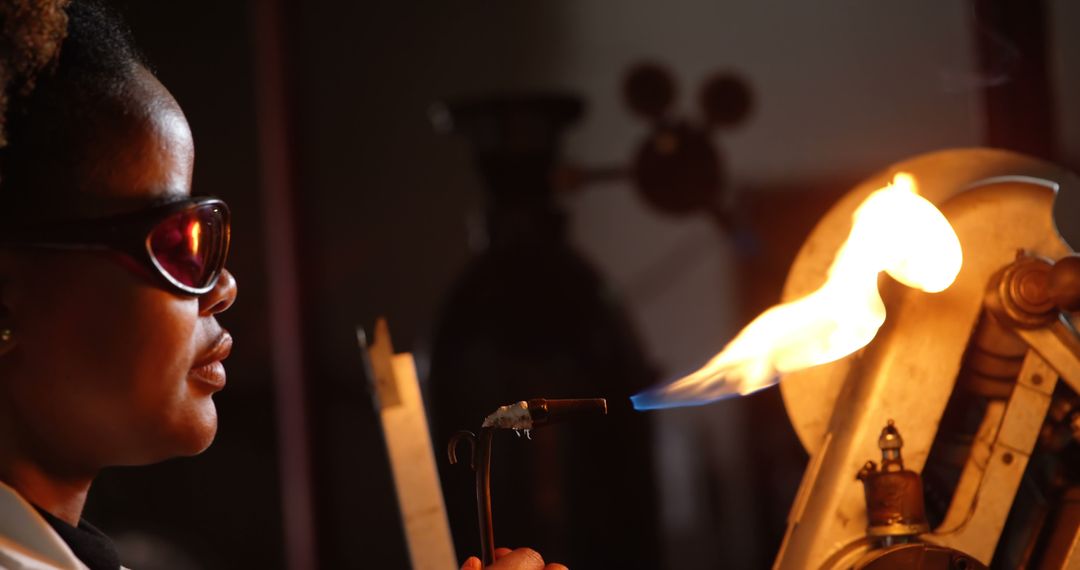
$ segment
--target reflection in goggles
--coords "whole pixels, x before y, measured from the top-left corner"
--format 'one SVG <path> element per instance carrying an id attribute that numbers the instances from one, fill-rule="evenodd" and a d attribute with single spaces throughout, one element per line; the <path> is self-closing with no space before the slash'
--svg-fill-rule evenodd
<path id="1" fill-rule="evenodd" d="M 162 221 L 152 230 L 150 238 L 150 252 L 160 269 L 170 278 L 186 286 L 201 287 L 211 282 L 220 270 L 221 255 L 227 245 L 227 225 L 223 219 L 223 211 L 212 207 L 204 207 L 191 211 L 180 212 Z"/>
<path id="2" fill-rule="evenodd" d="M 200 245 L 201 227 L 200 220 L 196 219 L 191 222 L 188 233 L 190 237 L 190 247 L 192 254 L 198 254 Z"/>

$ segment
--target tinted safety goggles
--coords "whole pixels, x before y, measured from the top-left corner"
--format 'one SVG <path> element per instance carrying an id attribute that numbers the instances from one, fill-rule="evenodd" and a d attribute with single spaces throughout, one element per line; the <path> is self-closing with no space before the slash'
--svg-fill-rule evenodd
<path id="1" fill-rule="evenodd" d="M 66 250 L 112 250 L 126 255 L 153 275 L 160 276 L 162 285 L 168 290 L 187 295 L 201 295 L 213 289 L 224 267 L 230 241 L 230 213 L 225 203 L 217 198 L 203 197 L 184 199 L 133 212 L 106 217 L 37 224 L 5 231 L 0 239 L 4 244 Z"/>

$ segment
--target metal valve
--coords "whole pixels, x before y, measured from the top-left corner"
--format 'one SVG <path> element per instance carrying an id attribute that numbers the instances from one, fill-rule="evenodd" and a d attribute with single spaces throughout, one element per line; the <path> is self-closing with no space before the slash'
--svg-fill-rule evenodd
<path id="1" fill-rule="evenodd" d="M 881 433 L 878 444 L 882 452 L 882 462 L 880 471 L 873 461 L 868 461 L 856 476 L 864 485 L 868 519 L 867 534 L 872 537 L 883 537 L 891 544 L 897 537 L 904 538 L 928 532 L 929 528 L 925 513 L 922 480 L 916 472 L 904 469 L 901 451 L 904 441 L 891 418 Z"/>

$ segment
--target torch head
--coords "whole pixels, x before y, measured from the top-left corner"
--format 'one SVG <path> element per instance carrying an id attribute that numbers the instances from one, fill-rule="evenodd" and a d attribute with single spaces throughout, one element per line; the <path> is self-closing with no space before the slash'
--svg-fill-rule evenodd
<path id="1" fill-rule="evenodd" d="M 528 400 L 528 409 L 532 419 L 533 425 L 537 427 L 554 423 L 567 419 L 574 419 L 580 417 L 607 415 L 607 408 L 606 399 L 601 398 L 581 399 L 541 399 Z"/>

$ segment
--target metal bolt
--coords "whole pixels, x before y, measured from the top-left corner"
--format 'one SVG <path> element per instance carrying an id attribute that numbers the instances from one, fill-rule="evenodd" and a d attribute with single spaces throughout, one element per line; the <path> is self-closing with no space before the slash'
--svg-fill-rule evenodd
<path id="1" fill-rule="evenodd" d="M 1013 456 L 1010 452 L 1007 452 L 1002 455 L 1002 460 L 1004 464 L 1009 465 L 1013 462 L 1014 457 Z"/>
<path id="2" fill-rule="evenodd" d="M 1042 384 L 1043 380 L 1043 378 L 1041 374 L 1034 374 L 1031 378 L 1031 379 L 1033 385 L 1038 386 Z"/>

